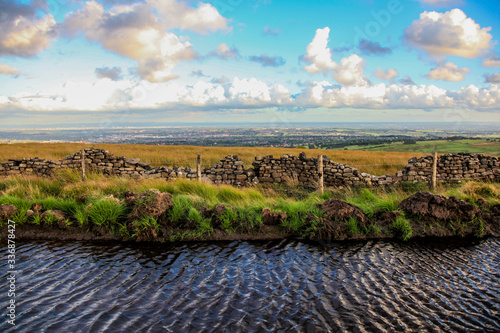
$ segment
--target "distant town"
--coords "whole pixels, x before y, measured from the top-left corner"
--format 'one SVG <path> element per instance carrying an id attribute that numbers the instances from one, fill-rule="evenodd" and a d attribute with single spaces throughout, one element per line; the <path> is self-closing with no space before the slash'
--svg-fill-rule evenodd
<path id="1" fill-rule="evenodd" d="M 453 128 L 435 124 L 409 124 L 343 123 L 334 128 L 323 124 L 300 124 L 288 127 L 278 127 L 223 125 L 156 127 L 87 128 L 51 129 L 32 129 L 0 130 L 0 142 L 4 143 L 23 142 L 70 142 L 166 145 L 219 146 L 228 147 L 283 147 L 313 149 L 354 149 L 371 148 L 398 143 L 402 145 L 413 145 L 419 142 L 444 140 L 449 141 L 472 140 L 481 140 L 485 142 L 500 143 L 500 132 L 496 126 L 485 124 L 475 124 Z"/>

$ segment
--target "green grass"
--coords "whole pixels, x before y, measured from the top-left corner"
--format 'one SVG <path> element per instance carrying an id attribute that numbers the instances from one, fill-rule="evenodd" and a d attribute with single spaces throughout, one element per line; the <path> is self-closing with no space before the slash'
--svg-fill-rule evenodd
<path id="1" fill-rule="evenodd" d="M 195 225 L 195 230 L 188 236 L 193 237 L 200 237 L 206 235 L 210 235 L 213 231 L 213 227 L 211 226 L 211 222 L 209 218 L 204 218 L 198 210 L 194 208 L 190 208 L 188 216 L 190 221 L 192 221 Z"/>
<path id="2" fill-rule="evenodd" d="M 361 234 L 360 228 L 359 228 L 357 219 L 354 217 L 350 217 L 345 223 L 350 234 L 354 235 L 358 235 Z"/>
<path id="3" fill-rule="evenodd" d="M 126 208 L 122 203 L 118 203 L 113 200 L 107 199 L 105 198 L 100 200 L 92 202 L 88 209 L 88 216 L 93 223 L 98 226 L 106 228 L 112 231 L 116 231 L 118 228 L 118 219 L 126 217 Z"/>
<path id="4" fill-rule="evenodd" d="M 392 225 L 392 228 L 397 237 L 403 240 L 404 241 L 408 241 L 411 237 L 413 232 L 410 223 L 405 217 L 401 216 L 398 216 Z"/>
<path id="5" fill-rule="evenodd" d="M 194 221 L 192 222 L 197 222 L 198 216 L 199 214 L 201 219 L 200 213 L 193 207 L 193 202 L 185 195 L 178 195 L 173 197 L 173 206 L 170 211 L 170 217 L 172 221 L 179 222 L 183 222 L 189 215 L 189 220 Z"/>
<path id="6" fill-rule="evenodd" d="M 133 224 L 138 230 L 143 231 L 149 229 L 153 229 L 157 232 L 158 232 L 160 227 L 157 221 L 154 217 L 146 215 L 139 218 L 133 222 Z"/>
<path id="7" fill-rule="evenodd" d="M 251 233 L 262 229 L 262 209 L 267 208 L 277 212 L 284 212 L 287 216 L 280 227 L 286 232 L 301 237 L 313 237 L 324 227 L 323 214 L 320 204 L 331 198 L 343 200 L 358 207 L 369 217 L 373 217 L 377 211 L 395 211 L 402 200 L 422 189 L 427 190 L 419 186 L 406 186 L 387 188 L 330 188 L 322 195 L 299 187 L 267 186 L 258 186 L 250 188 L 238 188 L 226 186 L 217 186 L 188 180 L 166 181 L 162 179 L 127 179 L 92 175 L 87 182 L 76 181 L 69 172 L 57 177 L 41 179 L 33 176 L 0 178 L 0 187 L 5 194 L 0 196 L 0 204 L 11 204 L 17 207 L 19 211 L 13 218 L 18 223 L 29 223 L 38 224 L 42 222 L 39 215 L 27 216 L 26 212 L 35 203 L 40 203 L 44 210 L 61 210 L 67 215 L 72 227 L 90 229 L 94 225 L 99 226 L 111 232 L 126 235 L 129 209 L 124 204 L 108 197 L 111 193 L 117 195 L 127 190 L 137 193 L 141 193 L 148 189 L 158 189 L 172 194 L 173 206 L 168 210 L 166 221 L 162 219 L 154 222 L 147 217 L 139 217 L 135 223 L 138 230 L 150 228 L 157 229 L 156 224 L 162 224 L 172 232 L 165 237 L 173 239 L 183 239 L 187 237 L 199 237 L 212 234 L 216 226 L 227 233 L 242 232 Z M 500 204 L 500 183 L 467 182 L 454 187 L 441 185 L 434 191 L 448 197 L 452 195 L 477 204 L 483 198 L 491 205 Z M 356 220 L 349 220 L 346 227 L 352 235 L 376 235 L 389 232 L 372 223 L 362 226 Z M 391 228 L 401 239 L 408 239 L 412 233 L 411 227 L 405 217 L 399 217 Z M 229 208 L 221 215 L 217 217 L 219 224 L 212 223 L 212 218 L 203 216 L 200 212 L 201 208 L 211 208 L 220 203 Z M 479 234 L 484 234 L 484 222 L 481 233 L 481 223 L 477 222 Z M 60 191 L 54 191 L 56 185 L 60 187 Z"/>

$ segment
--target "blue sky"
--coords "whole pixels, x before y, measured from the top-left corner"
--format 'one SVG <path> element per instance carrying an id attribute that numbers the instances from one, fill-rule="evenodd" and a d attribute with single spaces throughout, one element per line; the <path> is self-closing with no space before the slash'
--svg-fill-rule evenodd
<path id="1" fill-rule="evenodd" d="M 447 0 L 376 1 L 360 0 L 316 1 L 238 0 L 196 1 L 154 0 L 96 1 L 58 0 L 0 1 L 0 127 L 82 125 L 118 121 L 133 124 L 137 122 L 256 122 L 289 124 L 307 121 L 324 122 L 375 121 L 380 122 L 447 121 L 500 121 L 500 5 L 495 1 Z"/>

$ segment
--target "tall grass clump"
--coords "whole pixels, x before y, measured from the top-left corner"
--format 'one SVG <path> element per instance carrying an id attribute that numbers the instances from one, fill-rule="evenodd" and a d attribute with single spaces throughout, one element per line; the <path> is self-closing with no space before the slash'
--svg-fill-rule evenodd
<path id="1" fill-rule="evenodd" d="M 144 215 L 139 218 L 133 222 L 133 225 L 137 228 L 142 231 L 149 229 L 153 229 L 155 232 L 159 232 L 160 226 L 157 221 L 154 217 L 148 215 Z"/>
<path id="2" fill-rule="evenodd" d="M 190 215 L 191 211 L 192 208 L 197 211 L 197 210 L 193 208 L 193 204 L 191 200 L 187 196 L 183 195 L 172 196 L 173 206 L 170 210 L 170 216 L 171 220 L 177 222 L 181 222 L 185 220 Z"/>
<path id="3" fill-rule="evenodd" d="M 110 199 L 105 198 L 94 202 L 89 206 L 88 211 L 88 216 L 91 222 L 98 226 L 104 227 L 112 231 L 114 231 L 118 226 L 118 220 L 125 217 L 127 212 L 125 206 L 121 202 L 117 202 Z"/>
<path id="4" fill-rule="evenodd" d="M 74 214 L 74 218 L 76 219 L 80 226 L 83 226 L 88 224 L 89 222 L 89 211 L 83 206 L 79 206 L 76 210 Z"/>
<path id="5" fill-rule="evenodd" d="M 282 222 L 283 226 L 295 234 L 305 237 L 310 237 L 316 233 L 320 220 L 323 214 L 322 210 L 315 201 L 316 197 L 312 197 L 305 201 L 295 201 L 288 199 L 279 199 L 274 208 L 278 211 L 285 212 L 287 216 L 286 220 Z"/>
<path id="6" fill-rule="evenodd" d="M 358 222 L 356 217 L 350 217 L 345 223 L 350 234 L 355 235 L 361 234 L 361 231 L 359 227 Z"/>
<path id="7" fill-rule="evenodd" d="M 198 210 L 194 208 L 190 208 L 189 210 L 188 217 L 191 222 L 192 222 L 196 225 L 196 229 L 193 235 L 191 236 L 200 237 L 204 235 L 210 235 L 213 231 L 213 227 L 211 226 L 210 219 L 206 218 L 204 218 Z"/>
<path id="8" fill-rule="evenodd" d="M 404 241 L 408 241 L 410 238 L 412 234 L 412 228 L 409 222 L 406 218 L 402 216 L 398 216 L 394 221 L 392 225 L 392 229 L 396 236 L 400 238 Z"/>

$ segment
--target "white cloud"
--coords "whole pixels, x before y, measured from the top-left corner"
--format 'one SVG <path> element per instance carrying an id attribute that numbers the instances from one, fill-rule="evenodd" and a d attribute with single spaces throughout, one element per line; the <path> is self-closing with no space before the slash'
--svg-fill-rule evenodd
<path id="1" fill-rule="evenodd" d="M 5 64 L 1 64 L 0 62 L 0 74 L 6 75 L 15 76 L 19 75 L 21 73 L 17 68 L 11 67 Z"/>
<path id="2" fill-rule="evenodd" d="M 455 98 L 457 102 L 467 107 L 478 110 L 485 109 L 490 109 L 498 111 L 500 104 L 500 86 L 493 83 L 489 89 L 481 89 L 473 85 L 471 85 L 464 87 L 458 92 L 451 92 L 450 95 Z"/>
<path id="3" fill-rule="evenodd" d="M 399 75 L 399 74 L 397 71 L 397 70 L 390 68 L 384 71 L 379 66 L 376 71 L 376 72 L 375 76 L 378 78 L 392 82 L 393 82 L 395 77 Z"/>
<path id="4" fill-rule="evenodd" d="M 442 80 L 456 82 L 465 80 L 465 76 L 463 76 L 471 71 L 467 68 L 460 68 L 455 64 L 450 62 L 446 62 L 446 63 L 439 66 L 435 68 L 430 70 L 430 72 L 425 76 L 429 79 Z"/>
<path id="5" fill-rule="evenodd" d="M 329 27 L 326 27 L 322 29 L 317 29 L 314 37 L 311 43 L 307 46 L 306 50 L 306 54 L 301 59 L 310 64 L 302 68 L 306 71 L 311 74 L 324 73 L 322 74 L 327 75 L 328 71 L 336 67 L 337 65 L 332 59 L 331 51 L 328 47 L 329 35 L 330 31 Z"/>
<path id="6" fill-rule="evenodd" d="M 202 34 L 206 34 L 220 30 L 229 31 L 232 29 L 228 25 L 228 20 L 220 15 L 216 8 L 210 4 L 206 3 L 199 3 L 197 8 L 191 8 L 184 2 L 180 2 L 173 0 L 147 0 L 146 2 L 154 8 L 159 14 L 163 25 L 168 28 L 177 28 L 190 30 Z"/>
<path id="7" fill-rule="evenodd" d="M 23 92 L 14 95 L 11 99 L 11 103 L 20 108 L 24 109 L 46 111 L 55 111 L 59 110 L 70 111 L 78 111 L 101 110 L 114 109 L 122 107 L 127 104 L 127 99 L 116 98 L 133 85 L 130 81 L 112 81 L 108 79 L 102 79 L 95 82 L 84 82 L 68 81 L 64 84 L 48 90 L 35 93 Z"/>
<path id="8" fill-rule="evenodd" d="M 349 57 L 345 57 L 341 59 L 341 64 L 333 69 L 333 76 L 338 83 L 349 86 L 351 85 L 362 86 L 366 85 L 369 82 L 362 76 L 363 74 L 365 62 L 362 58 L 355 54 L 351 54 Z"/>
<path id="9" fill-rule="evenodd" d="M 285 87 L 279 84 L 269 87 L 266 83 L 255 78 L 247 79 L 240 79 L 236 76 L 228 90 L 230 101 L 232 102 L 236 102 L 246 106 L 251 105 L 264 105 L 271 104 L 281 105 L 285 103 L 291 102 L 290 93 Z"/>
<path id="10" fill-rule="evenodd" d="M 299 106 L 308 107 L 327 107 L 331 108 L 338 107 L 343 107 L 378 108 L 384 103 L 385 89 L 385 85 L 383 84 L 368 86 L 333 87 L 328 81 L 323 81 L 319 82 L 312 82 L 309 86 L 305 88 L 297 98 L 297 102 Z"/>
<path id="11" fill-rule="evenodd" d="M 34 1 L 29 5 L 21 4 L 13 1 L 3 2 L 1 7 L 0 20 L 0 56 L 34 57 L 43 50 L 48 48 L 51 44 L 51 40 L 58 35 L 54 30 L 56 23 L 52 15 L 48 14 L 42 17 L 37 16 L 36 11 L 42 7 L 46 7 L 46 2 Z"/>
<path id="12" fill-rule="evenodd" d="M 192 59 L 196 57 L 196 53 L 188 41 L 184 41 L 174 34 L 169 32 L 165 32 L 151 10 L 149 6 L 140 3 L 130 6 L 117 6 L 106 12 L 102 5 L 94 1 L 88 1 L 84 8 L 71 14 L 65 21 L 65 31 L 69 36 L 76 35 L 80 30 L 88 40 L 101 42 L 103 47 L 118 54 L 137 60 L 138 64 L 137 72 L 140 77 L 151 82 L 160 82 L 169 80 L 178 77 L 173 72 L 174 67 L 179 61 Z"/>
<path id="13" fill-rule="evenodd" d="M 95 1 L 88 1 L 82 9 L 72 13 L 65 20 L 63 30 L 66 35 L 72 37 L 81 32 L 89 41 L 97 41 L 106 49 L 126 57 L 136 60 L 138 64 L 137 72 L 141 78 L 153 82 L 162 82 L 177 78 L 174 69 L 179 61 L 195 59 L 198 55 L 193 49 L 191 43 L 185 38 L 168 31 L 171 28 L 187 29 L 202 34 L 220 30 L 230 30 L 227 25 L 228 21 L 220 15 L 216 9 L 210 4 L 200 3 L 197 8 L 191 8 L 185 3 L 172 0 L 162 1 L 151 0 L 146 3 L 138 3 L 131 5 L 116 5 L 105 11 L 103 5 Z M 229 56 L 230 49 L 220 56 Z"/>
<path id="14" fill-rule="evenodd" d="M 490 43 L 492 36 L 489 32 L 491 28 L 482 28 L 472 19 L 467 17 L 464 12 L 459 9 L 454 9 L 444 13 L 426 11 L 420 14 L 420 19 L 413 21 L 411 25 L 404 31 L 404 40 L 409 46 L 422 50 L 431 56 L 436 58 L 441 59 L 448 55 L 453 55 L 468 58 L 476 58 L 490 48 Z"/>
<path id="15" fill-rule="evenodd" d="M 269 84 L 254 78 L 236 78 L 230 83 L 221 84 L 200 80 L 191 85 L 182 85 L 176 81 L 161 83 L 152 83 L 145 81 L 137 83 L 128 80 L 114 81 L 106 78 L 92 82 L 68 82 L 58 87 L 35 93 L 26 92 L 0 98 L 0 108 L 13 109 L 17 108 L 35 111 L 101 111 L 126 110 L 155 110 L 159 111 L 184 110 L 221 110 L 226 109 L 243 110 L 251 108 L 285 107 L 318 108 L 322 107 L 335 109 L 347 107 L 365 109 L 448 109 L 457 107 L 494 112 L 499 112 L 500 102 L 500 92 L 499 85 L 493 83 L 489 88 L 481 89 L 473 85 L 454 91 L 445 90 L 432 85 L 411 85 L 381 84 L 358 86 L 339 86 L 326 81 L 309 81 L 300 93 L 292 96 L 285 86 L 278 84 Z"/>
<path id="16" fill-rule="evenodd" d="M 311 74 L 323 73 L 325 76 L 331 71 L 333 77 L 340 85 L 353 85 L 362 86 L 367 84 L 368 80 L 362 76 L 363 74 L 365 62 L 362 58 L 355 54 L 342 58 L 339 64 L 332 60 L 332 54 L 330 48 L 327 46 L 329 39 L 330 28 L 326 27 L 322 29 L 317 29 L 314 37 L 312 41 L 306 48 L 306 54 L 301 57 L 301 59 L 309 64 L 302 69 Z"/>
<path id="17" fill-rule="evenodd" d="M 386 93 L 385 98 L 387 107 L 392 108 L 409 108 L 418 109 L 439 108 L 452 107 L 454 104 L 453 98 L 449 97 L 446 90 L 437 87 L 433 85 L 425 86 L 427 85 L 398 85 L 392 84 L 386 88 Z"/>
<path id="18" fill-rule="evenodd" d="M 500 58 L 496 57 L 490 57 L 482 60 L 482 65 L 486 67 L 500 67 Z"/>

